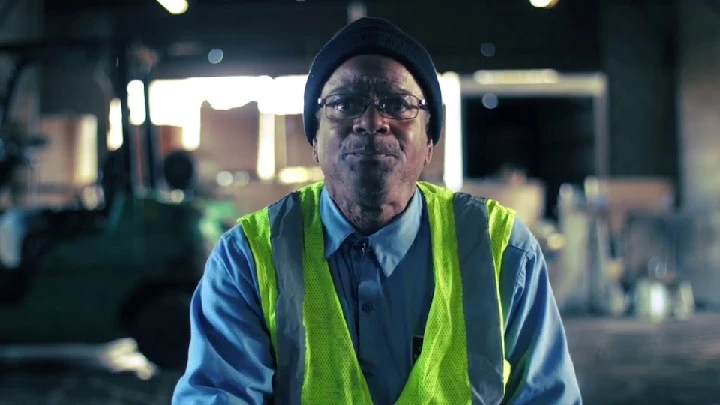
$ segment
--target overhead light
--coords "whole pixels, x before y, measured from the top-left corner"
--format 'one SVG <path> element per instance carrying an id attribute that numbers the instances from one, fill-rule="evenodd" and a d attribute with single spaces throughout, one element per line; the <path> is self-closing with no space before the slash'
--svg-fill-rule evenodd
<path id="1" fill-rule="evenodd" d="M 221 62 L 223 60 L 224 54 L 222 50 L 220 49 L 212 49 L 208 54 L 208 61 L 213 64 L 217 64 Z"/>
<path id="2" fill-rule="evenodd" d="M 523 84 L 551 84 L 559 82 L 559 75 L 556 70 L 548 69 L 540 70 L 516 70 L 494 71 L 476 71 L 473 75 L 475 81 L 482 84 L 512 84 L 516 85 Z"/>
<path id="3" fill-rule="evenodd" d="M 498 106 L 499 102 L 498 98 L 495 94 L 489 93 L 482 96 L 482 103 L 484 107 L 491 110 L 494 109 Z"/>
<path id="4" fill-rule="evenodd" d="M 187 0 L 157 0 L 159 4 L 165 8 L 169 13 L 175 15 L 182 14 L 186 12 L 188 8 L 188 4 Z"/>
<path id="5" fill-rule="evenodd" d="M 530 0 L 531 5 L 538 8 L 551 8 L 555 6 L 557 4 L 559 0 Z"/>
<path id="6" fill-rule="evenodd" d="M 348 23 L 352 22 L 367 16 L 367 9 L 364 3 L 359 1 L 354 1 L 347 6 L 347 11 Z"/>

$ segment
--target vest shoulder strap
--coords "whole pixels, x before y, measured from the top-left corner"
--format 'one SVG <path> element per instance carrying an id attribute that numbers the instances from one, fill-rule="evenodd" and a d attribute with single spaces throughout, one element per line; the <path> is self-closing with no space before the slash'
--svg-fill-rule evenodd
<path id="1" fill-rule="evenodd" d="M 508 246 L 511 237 L 515 222 L 516 212 L 512 209 L 505 207 L 495 200 L 471 195 L 466 193 L 455 193 L 455 203 L 456 219 L 459 224 L 465 221 L 477 222 L 471 220 L 480 216 L 484 217 L 491 243 L 494 268 L 499 279 L 502 269 L 502 260 L 504 253 Z"/>

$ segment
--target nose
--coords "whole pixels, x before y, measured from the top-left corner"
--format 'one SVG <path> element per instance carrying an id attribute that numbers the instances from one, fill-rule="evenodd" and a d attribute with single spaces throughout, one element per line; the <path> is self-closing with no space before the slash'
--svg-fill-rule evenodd
<path id="1" fill-rule="evenodd" d="M 353 128 L 353 132 L 360 135 L 367 134 L 385 134 L 389 133 L 389 127 L 387 119 L 380 114 L 375 104 L 370 104 L 363 114 L 354 121 Z"/>

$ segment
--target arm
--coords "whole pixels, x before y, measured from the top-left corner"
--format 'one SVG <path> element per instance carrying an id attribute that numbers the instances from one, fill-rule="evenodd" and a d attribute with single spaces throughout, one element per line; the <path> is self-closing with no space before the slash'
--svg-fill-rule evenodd
<path id="1" fill-rule="evenodd" d="M 191 335 L 187 368 L 176 386 L 172 401 L 173 405 L 199 405 L 206 404 L 229 405 L 251 405 L 268 403 L 272 395 L 272 379 L 274 372 L 271 344 L 260 304 L 254 263 L 247 241 L 239 227 L 235 227 L 222 238 L 208 259 L 204 274 L 192 298 L 190 313 Z"/>
<path id="2" fill-rule="evenodd" d="M 535 405 L 548 405 L 555 404 L 580 405 L 582 401 L 573 365 L 568 349 L 567 340 L 558 309 L 550 284 L 545 260 L 537 241 L 525 226 L 516 220 L 511 238 L 503 260 L 501 288 L 505 318 L 506 359 L 512 364 L 511 373 L 503 403 L 518 405 L 530 404 Z"/>

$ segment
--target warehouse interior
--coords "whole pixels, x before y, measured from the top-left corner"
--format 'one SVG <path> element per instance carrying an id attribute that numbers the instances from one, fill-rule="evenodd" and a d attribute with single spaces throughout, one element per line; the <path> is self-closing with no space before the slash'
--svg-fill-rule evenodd
<path id="1" fill-rule="evenodd" d="M 215 243 L 240 218 L 324 177 L 303 131 L 303 91 L 314 55 L 340 27 L 366 15 L 390 20 L 424 44 L 436 64 L 444 102 L 445 128 L 421 179 L 460 192 L 494 199 L 514 210 L 542 245 L 554 294 L 562 316 L 585 404 L 714 404 L 720 400 L 720 195 L 720 0 L 660 0 L 639 3 L 620 0 L 353 1 L 305 0 L 0 0 L 0 355 L 0 404 L 168 404 L 187 357 L 189 302 Z"/>

